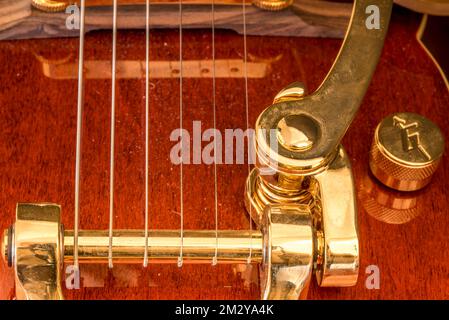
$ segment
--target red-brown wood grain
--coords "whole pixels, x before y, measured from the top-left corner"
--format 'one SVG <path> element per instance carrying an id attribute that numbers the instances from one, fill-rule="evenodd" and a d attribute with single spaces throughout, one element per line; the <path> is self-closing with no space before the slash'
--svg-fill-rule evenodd
<path id="1" fill-rule="evenodd" d="M 446 153 L 431 184 L 425 190 L 406 196 L 380 187 L 368 174 L 368 153 L 375 126 L 384 116 L 397 111 L 410 111 L 422 114 L 438 124 L 447 138 L 449 133 L 449 92 L 436 67 L 417 42 L 415 36 L 420 16 L 399 10 L 394 14 L 380 63 L 359 112 L 343 142 L 352 160 L 358 193 L 361 256 L 358 286 L 350 288 L 319 288 L 313 281 L 309 294 L 309 299 L 449 299 L 449 251 L 447 230 L 449 230 L 447 184 L 449 166 Z M 4 41 L 0 45 L 0 230 L 14 222 L 16 202 L 54 202 L 62 205 L 64 226 L 69 229 L 73 228 L 76 104 L 77 80 L 53 80 L 44 76 L 38 55 L 55 60 L 76 59 L 78 42 L 75 38 L 48 40 Z M 256 299 L 259 295 L 257 264 L 248 268 L 244 265 L 185 265 L 180 269 L 174 265 L 152 265 L 146 270 L 139 265 L 116 265 L 112 271 L 105 265 L 82 265 L 81 272 L 83 289 L 64 291 L 67 299 Z M 283 87 L 296 80 L 304 81 L 312 92 L 326 75 L 339 49 L 341 40 L 274 37 L 248 37 L 249 60 L 275 60 L 265 78 L 249 80 L 249 123 L 253 125 L 259 113 L 270 104 L 274 95 Z M 142 229 L 144 225 L 144 131 L 145 79 L 140 75 L 134 79 L 119 79 L 117 90 L 115 216 L 114 227 Z M 170 162 L 169 155 L 174 143 L 169 139 L 171 131 L 179 127 L 179 83 L 177 79 L 152 79 L 150 89 L 150 229 L 179 229 L 179 167 Z M 83 126 L 81 205 L 81 229 L 104 229 L 108 228 L 110 94 L 111 80 L 86 80 Z M 213 165 L 184 165 L 185 229 L 214 229 Z M 250 224 L 242 202 L 247 165 L 218 165 L 219 229 L 248 229 Z M 244 78 L 219 78 L 216 83 L 217 129 L 246 128 Z M 183 94 L 184 126 L 192 133 L 192 121 L 201 120 L 203 129 L 212 128 L 212 79 L 196 79 L 185 76 Z M 374 187 L 393 198 L 410 197 L 416 202 L 416 214 L 400 225 L 386 223 L 367 213 L 366 202 Z M 166 30 L 151 32 L 151 61 L 179 60 L 178 32 Z M 211 30 L 184 31 L 184 60 L 211 59 Z M 145 60 L 144 32 L 139 31 L 119 31 L 118 60 Z M 243 37 L 227 31 L 217 31 L 217 59 L 242 59 Z M 111 58 L 110 32 L 87 34 L 85 59 L 90 60 Z M 0 299 L 13 298 L 13 271 L 0 262 Z M 368 290 L 365 285 L 367 265 L 378 265 L 381 277 L 380 290 Z"/>

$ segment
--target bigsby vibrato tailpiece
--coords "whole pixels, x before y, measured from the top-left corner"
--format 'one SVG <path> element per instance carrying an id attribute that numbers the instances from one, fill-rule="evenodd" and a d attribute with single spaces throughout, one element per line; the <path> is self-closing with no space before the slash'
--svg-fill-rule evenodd
<path id="1" fill-rule="evenodd" d="M 274 104 L 265 110 L 259 117 L 256 124 L 256 141 L 257 165 L 247 180 L 246 200 L 247 208 L 254 220 L 263 226 L 266 218 L 278 206 L 307 204 L 313 246 L 310 251 L 304 253 L 302 263 L 309 266 L 307 273 L 303 273 L 302 277 L 278 268 L 268 269 L 268 283 L 274 287 L 279 284 L 285 289 L 295 284 L 303 286 L 309 279 L 314 268 L 319 286 L 350 286 L 355 284 L 357 280 L 359 260 L 359 250 L 357 230 L 357 219 L 355 192 L 350 162 L 340 142 L 355 114 L 365 93 L 377 63 L 387 29 L 391 7 L 391 1 L 356 1 L 350 25 L 344 43 L 332 69 L 317 91 L 308 96 L 304 96 L 304 89 L 299 83 L 293 84 L 279 93 L 274 100 Z M 379 9 L 381 28 L 368 30 L 365 24 L 365 12 L 370 4 Z M 273 292 L 265 292 L 265 298 L 273 297 Z"/>
<path id="2" fill-rule="evenodd" d="M 304 299 L 313 271 L 320 286 L 351 286 L 357 282 L 359 262 L 359 250 L 355 193 L 350 162 L 340 142 L 360 105 L 378 61 L 388 26 L 393 0 L 357 0 L 355 4 L 348 32 L 334 66 L 318 90 L 306 96 L 300 84 L 292 84 L 277 95 L 273 104 L 260 115 L 256 124 L 256 143 L 257 165 L 248 178 L 245 197 L 249 214 L 260 229 L 256 231 L 231 231 L 183 230 L 183 260 L 209 263 L 217 252 L 217 262 L 245 263 L 251 251 L 252 261 L 261 264 L 261 298 L 266 299 Z M 16 295 L 18 299 L 62 299 L 61 264 L 74 259 L 75 233 L 64 229 L 60 223 L 60 207 L 52 204 L 18 204 L 16 223 L 4 232 L 2 252 L 9 265 L 15 269 Z M 145 241 L 145 230 L 116 230 L 112 237 L 112 254 L 115 259 L 141 263 L 144 255 Z M 108 256 L 109 237 L 107 231 L 85 230 L 77 234 L 77 258 L 81 261 L 104 261 Z M 179 251 L 181 230 L 148 230 L 149 259 L 176 261 Z M 378 13 L 379 27 L 369 28 L 367 22 L 371 9 Z"/>

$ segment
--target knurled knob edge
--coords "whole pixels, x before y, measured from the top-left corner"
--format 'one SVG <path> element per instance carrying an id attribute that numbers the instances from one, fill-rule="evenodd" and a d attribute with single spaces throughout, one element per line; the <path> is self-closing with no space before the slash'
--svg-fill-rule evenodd
<path id="1" fill-rule="evenodd" d="M 441 159 L 437 159 L 426 165 L 422 166 L 409 166 L 399 163 L 387 155 L 377 140 L 377 129 L 376 131 L 376 136 L 371 147 L 369 163 L 371 171 L 377 179 L 387 186 L 394 189 L 402 191 L 413 191 L 421 189 L 429 183 L 438 166 Z"/>
<path id="2" fill-rule="evenodd" d="M 42 11 L 47 12 L 59 12 L 64 11 L 69 4 L 74 3 L 72 2 L 57 1 L 47 0 L 31 0 L 31 3 L 33 7 Z"/>
<path id="3" fill-rule="evenodd" d="M 290 6 L 293 2 L 293 0 L 253 0 L 253 4 L 258 7 L 265 10 L 272 11 L 279 11 L 284 9 Z"/>

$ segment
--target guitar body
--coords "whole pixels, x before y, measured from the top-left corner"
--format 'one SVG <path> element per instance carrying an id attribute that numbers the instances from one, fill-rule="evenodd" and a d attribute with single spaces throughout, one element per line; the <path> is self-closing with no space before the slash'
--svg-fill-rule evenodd
<path id="1" fill-rule="evenodd" d="M 403 194 L 383 187 L 369 174 L 368 157 L 375 127 L 386 116 L 394 112 L 410 111 L 424 115 L 439 125 L 445 137 L 449 137 L 449 93 L 439 70 L 416 39 L 421 16 L 395 7 L 382 56 L 364 101 L 343 142 L 352 162 L 357 191 L 360 252 L 359 280 L 354 288 L 321 288 L 312 280 L 308 299 L 449 299 L 449 241 L 446 233 L 449 229 L 447 185 L 449 170 L 447 155 L 443 156 L 440 168 L 429 186 L 421 191 Z M 0 193 L 1 231 L 14 222 L 16 202 L 52 202 L 62 205 L 62 221 L 66 229 L 73 229 L 77 78 L 76 73 L 78 39 L 59 39 L 4 41 L 0 42 Z M 259 299 L 258 265 L 204 264 L 186 264 L 180 269 L 174 264 L 155 264 L 144 269 L 140 264 L 115 264 L 112 270 L 105 264 L 81 264 L 81 289 L 68 290 L 63 283 L 65 299 Z M 143 31 L 121 30 L 118 34 L 117 56 L 118 60 L 114 229 L 144 229 L 145 78 L 139 66 L 145 61 L 145 35 Z M 178 31 L 174 29 L 151 31 L 150 59 L 155 68 L 150 80 L 150 193 L 149 228 L 154 229 L 178 229 L 180 225 L 180 167 L 170 162 L 170 153 L 177 142 L 169 140 L 172 132 L 179 127 L 179 83 L 176 63 L 179 58 Z M 85 60 L 90 69 L 86 73 L 83 122 L 80 229 L 108 229 L 109 216 L 109 139 L 111 88 L 109 65 L 100 63 L 111 58 L 111 33 L 99 31 L 86 34 Z M 267 107 L 280 89 L 295 81 L 303 81 L 311 93 L 317 88 L 331 67 L 341 45 L 340 39 L 265 36 L 249 36 L 248 40 L 248 76 L 249 125 L 253 126 L 259 114 Z M 193 137 L 194 121 L 201 121 L 201 132 L 213 127 L 211 70 L 205 60 L 212 60 L 210 29 L 183 31 L 184 80 L 183 85 L 183 126 Z M 245 85 L 242 68 L 243 38 L 232 31 L 216 30 L 216 58 L 223 67 L 217 71 L 216 90 L 216 126 L 224 136 L 225 129 L 246 129 L 245 108 Z M 214 229 L 214 165 L 192 163 L 198 148 L 191 144 L 191 164 L 183 166 L 185 229 Z M 246 164 L 238 164 L 217 165 L 219 230 L 250 228 L 243 197 L 248 168 Z M 0 299 L 11 299 L 14 295 L 14 271 L 0 262 Z M 377 266 L 380 276 L 380 288 L 368 289 L 373 266 Z M 200 151 L 209 143 L 203 142 Z"/>

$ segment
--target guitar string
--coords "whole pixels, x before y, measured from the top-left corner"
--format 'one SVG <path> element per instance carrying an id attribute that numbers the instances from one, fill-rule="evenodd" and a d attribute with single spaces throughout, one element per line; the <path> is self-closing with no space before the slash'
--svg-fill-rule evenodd
<path id="1" fill-rule="evenodd" d="M 149 0 L 146 0 L 146 50 L 145 57 L 146 61 L 145 68 L 145 240 L 144 263 L 144 267 L 147 267 L 148 263 L 148 236 L 149 214 L 148 210 L 149 202 L 149 189 L 148 185 L 149 181 L 149 60 L 150 30 L 149 26 L 150 12 L 150 4 Z"/>
<path id="2" fill-rule="evenodd" d="M 113 268 L 112 257 L 113 233 L 113 216 L 114 210 L 113 206 L 114 196 L 114 161 L 115 139 L 115 104 L 116 72 L 116 46 L 117 24 L 117 0 L 113 1 L 113 26 L 112 59 L 111 122 L 110 169 L 110 190 L 109 213 L 109 242 L 108 259 L 109 267 Z M 77 128 L 77 136 L 75 194 L 74 263 L 76 268 L 78 265 L 78 233 L 79 211 L 79 191 L 80 169 L 81 122 L 82 106 L 82 92 L 83 82 L 82 77 L 83 69 L 84 23 L 85 0 L 81 0 L 81 7 L 80 49 L 79 58 L 78 105 Z M 149 40 L 149 1 L 147 0 L 146 25 L 146 133 L 145 143 L 146 147 L 145 155 L 146 161 L 145 170 L 146 174 L 145 201 L 145 251 L 144 264 L 146 267 L 148 260 L 148 106 L 148 100 Z M 216 242 L 215 255 L 212 263 L 216 265 L 218 254 L 218 206 L 217 183 L 216 133 L 214 130 L 214 179 L 215 201 L 215 224 Z M 247 129 L 249 128 L 248 117 L 247 50 L 246 45 L 246 10 L 244 0 L 243 2 L 244 56 L 245 98 Z M 183 84 L 182 65 L 182 0 L 179 3 L 179 17 L 180 21 L 179 34 L 180 56 L 180 118 L 181 140 L 182 142 L 182 88 Z M 215 31 L 214 0 L 212 3 L 212 34 L 213 68 L 213 108 L 214 128 L 216 128 L 215 78 Z M 182 160 L 181 158 L 180 175 L 180 195 L 181 239 L 180 254 L 178 260 L 178 266 L 182 266 L 183 258 L 183 245 L 184 239 L 183 224 L 183 179 Z M 251 261 L 252 249 L 251 245 L 248 261 Z M 252 225 L 250 222 L 250 231 L 252 234 Z M 250 171 L 249 160 L 248 162 L 248 172 Z M 182 143 L 181 145 L 181 157 L 182 155 Z"/>
<path id="3" fill-rule="evenodd" d="M 85 0 L 81 0 L 80 5 L 80 17 L 79 50 L 78 73 L 77 111 L 76 138 L 75 172 L 74 209 L 74 266 L 77 271 L 79 267 L 78 249 L 79 218 L 80 173 L 81 159 L 81 138 L 82 124 L 83 102 L 83 77 L 84 55 L 85 18 Z"/>
<path id="4" fill-rule="evenodd" d="M 215 227 L 215 234 L 216 240 L 215 253 L 212 261 L 212 265 L 215 266 L 218 261 L 218 198 L 217 175 L 217 150 L 216 117 L 216 72 L 215 49 L 215 0 L 212 0 L 212 63 L 212 89 L 213 117 L 214 139 L 214 193 Z"/>
<path id="5" fill-rule="evenodd" d="M 111 107 L 110 142 L 110 186 L 109 209 L 109 239 L 108 260 L 108 264 L 109 268 L 113 268 L 112 255 L 113 237 L 114 203 L 114 170 L 115 138 L 115 109 L 116 105 L 115 101 L 116 93 L 116 59 L 117 25 L 117 0 L 113 0 L 113 24 L 112 47 L 112 52 L 111 91 Z"/>
<path id="6" fill-rule="evenodd" d="M 183 135 L 183 63 L 182 54 L 183 50 L 182 45 L 182 23 L 183 25 L 182 16 L 182 0 L 180 0 L 179 3 L 179 62 L 179 89 L 180 93 L 179 102 L 179 119 L 181 144 L 180 151 L 181 158 L 180 165 L 180 249 L 179 256 L 177 261 L 178 267 L 182 267 L 183 263 L 184 232 L 184 219 L 183 186 L 183 142 L 184 144 Z"/>
<path id="7" fill-rule="evenodd" d="M 250 148 L 249 123 L 249 108 L 248 85 L 247 62 L 247 35 L 246 12 L 246 4 L 245 0 L 242 0 L 243 22 L 243 31 L 244 53 L 244 70 L 245 92 L 245 100 L 246 122 L 246 128 L 248 143 L 247 161 L 247 165 L 248 177 L 250 173 L 250 152 L 251 152 Z M 247 259 L 247 264 L 251 263 L 252 257 L 252 236 L 253 230 L 251 217 L 252 217 L 251 211 L 252 211 L 251 205 L 249 206 L 250 216 L 249 222 L 250 232 L 250 244 L 249 255 Z"/>

